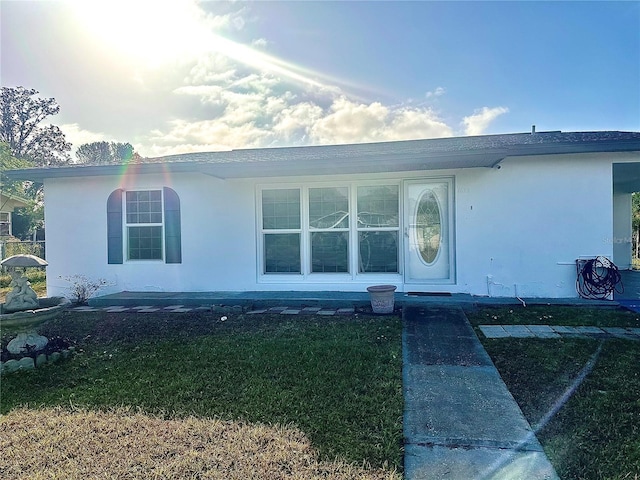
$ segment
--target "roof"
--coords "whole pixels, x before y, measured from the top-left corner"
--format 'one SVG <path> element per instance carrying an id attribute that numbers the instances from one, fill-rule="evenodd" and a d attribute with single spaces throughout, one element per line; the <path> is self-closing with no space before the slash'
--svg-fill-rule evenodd
<path id="1" fill-rule="evenodd" d="M 330 174 L 341 173 L 371 173 L 488 167 L 496 167 L 505 157 L 553 154 L 640 151 L 640 132 L 601 131 L 597 132 L 558 132 L 548 132 L 508 134 L 340 145 L 245 149 L 217 152 L 190 153 L 147 159 L 140 163 L 125 165 L 73 165 L 6 171 L 8 177 L 41 182 L 48 178 L 113 175 L 129 172 L 140 174 L 151 173 L 197 172 L 223 178 L 277 177 L 282 176 Z"/>
<path id="2" fill-rule="evenodd" d="M 2 196 L 3 197 L 8 200 L 12 201 L 13 208 L 18 207 L 24 206 L 28 206 L 30 202 L 29 200 L 17 195 L 3 191 L 0 187 L 0 200 Z M 0 207 L 4 205 L 4 201 L 0 202 Z"/>

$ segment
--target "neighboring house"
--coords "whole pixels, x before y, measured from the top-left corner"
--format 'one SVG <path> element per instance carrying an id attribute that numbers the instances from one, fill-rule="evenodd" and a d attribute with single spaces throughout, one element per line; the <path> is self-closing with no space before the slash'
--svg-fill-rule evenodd
<path id="1" fill-rule="evenodd" d="M 392 284 L 406 292 L 456 292 L 482 296 L 575 297 L 576 259 L 604 255 L 624 269 L 631 266 L 631 192 L 640 190 L 640 132 L 543 132 L 364 144 L 240 150 L 167 156 L 129 165 L 73 166 L 28 169 L 8 172 L 11 178 L 44 182 L 49 295 L 65 294 L 68 284 L 59 278 L 78 274 L 112 283 L 105 291 L 240 291 L 289 290 L 363 291 L 372 284 Z"/>
<path id="2" fill-rule="evenodd" d="M 13 232 L 12 227 L 12 214 L 15 209 L 28 206 L 28 200 L 15 195 L 0 191 L 0 239 L 6 238 L 12 236 Z"/>

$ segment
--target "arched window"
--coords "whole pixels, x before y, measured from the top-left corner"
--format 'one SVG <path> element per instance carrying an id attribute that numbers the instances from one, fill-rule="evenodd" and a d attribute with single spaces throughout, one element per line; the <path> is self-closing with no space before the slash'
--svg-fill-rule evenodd
<path id="1" fill-rule="evenodd" d="M 107 244 L 109 264 L 122 264 L 125 260 L 162 260 L 166 263 L 181 263 L 181 235 L 180 202 L 178 195 L 173 189 L 165 187 L 160 190 L 116 190 L 111 193 L 107 201 Z"/>

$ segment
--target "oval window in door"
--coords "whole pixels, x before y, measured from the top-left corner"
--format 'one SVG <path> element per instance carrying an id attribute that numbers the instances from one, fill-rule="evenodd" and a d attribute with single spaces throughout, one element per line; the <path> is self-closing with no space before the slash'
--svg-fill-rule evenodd
<path id="1" fill-rule="evenodd" d="M 432 190 L 428 190 L 422 194 L 417 204 L 415 222 L 416 226 L 417 244 L 421 258 L 428 264 L 432 264 L 436 259 L 440 250 L 441 242 L 441 228 L 442 224 L 441 217 L 441 209 L 437 198 L 434 194 Z"/>

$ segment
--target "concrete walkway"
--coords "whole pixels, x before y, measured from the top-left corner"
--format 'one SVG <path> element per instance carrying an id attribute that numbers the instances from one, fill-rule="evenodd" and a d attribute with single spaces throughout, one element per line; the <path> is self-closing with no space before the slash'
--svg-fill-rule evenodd
<path id="1" fill-rule="evenodd" d="M 558 478 L 529 425 L 459 306 L 435 307 L 408 307 L 403 310 L 403 379 L 405 402 L 404 425 L 405 449 L 405 476 L 407 480 L 438 479 L 525 479 L 530 480 Z"/>

